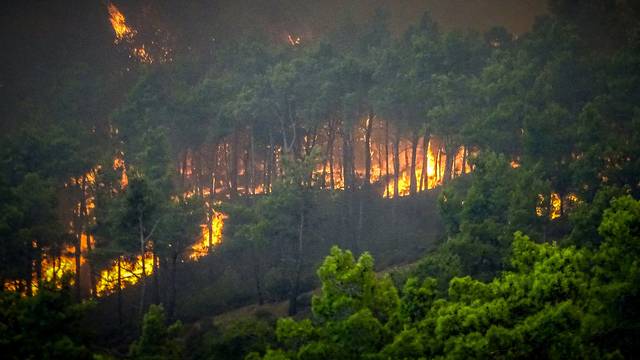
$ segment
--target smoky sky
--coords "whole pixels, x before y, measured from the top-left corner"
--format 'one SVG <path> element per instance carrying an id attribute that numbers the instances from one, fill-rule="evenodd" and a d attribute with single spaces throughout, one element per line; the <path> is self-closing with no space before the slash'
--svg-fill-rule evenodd
<path id="1" fill-rule="evenodd" d="M 139 37 L 152 39 L 159 34 L 171 38 L 177 49 L 210 47 L 211 41 L 224 41 L 248 32 L 259 32 L 284 41 L 288 32 L 304 37 L 304 41 L 312 41 L 333 28 L 342 20 L 348 18 L 358 22 L 366 22 L 379 7 L 390 13 L 390 28 L 397 34 L 418 21 L 425 11 L 429 11 L 437 23 L 444 29 L 471 29 L 483 31 L 493 26 L 503 26 L 518 35 L 530 29 L 536 17 L 546 13 L 546 0 L 265 0 L 113 0 L 114 4 L 123 12 L 129 24 L 139 30 Z M 43 89 L 44 83 L 57 76 L 64 67 L 79 63 L 86 64 L 106 73 L 122 67 L 117 58 L 117 49 L 113 42 L 114 35 L 108 20 L 107 0 L 7 0 L 0 3 L 0 117 L 4 118 L 16 104 L 25 104 L 27 99 L 34 102 L 34 94 Z"/>

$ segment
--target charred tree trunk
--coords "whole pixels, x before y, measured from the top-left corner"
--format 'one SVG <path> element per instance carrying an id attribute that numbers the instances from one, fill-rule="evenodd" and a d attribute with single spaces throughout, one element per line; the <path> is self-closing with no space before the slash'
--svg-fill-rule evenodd
<path id="1" fill-rule="evenodd" d="M 425 131 L 423 142 L 423 156 L 421 176 L 420 183 L 420 192 L 428 188 L 428 181 L 429 175 L 428 171 L 429 149 L 429 136 L 428 131 Z"/>
<path id="2" fill-rule="evenodd" d="M 268 169 L 267 174 L 268 174 L 265 186 L 265 193 L 270 193 L 271 189 L 271 185 L 275 176 L 276 167 L 275 148 L 275 144 L 273 134 L 269 130 L 269 140 L 268 157 L 267 155 L 268 161 Z"/>
<path id="3" fill-rule="evenodd" d="M 400 138 L 399 134 L 396 134 L 393 145 L 394 168 L 394 198 L 399 198 L 399 188 L 400 168 L 400 159 L 399 150 Z"/>
<path id="4" fill-rule="evenodd" d="M 31 241 L 27 241 L 26 245 L 25 243 L 26 249 L 25 269 L 26 281 L 26 293 L 30 298 L 33 294 L 33 245 Z"/>
<path id="5" fill-rule="evenodd" d="M 157 255 L 155 249 L 153 249 L 152 255 L 153 259 L 152 263 L 153 269 L 153 275 L 152 273 L 153 281 L 153 303 L 155 304 L 159 304 L 160 302 L 160 294 L 159 281 L 158 260 Z"/>
<path id="6" fill-rule="evenodd" d="M 436 160 L 435 165 L 435 170 L 436 174 L 435 175 L 436 179 L 436 183 L 438 183 L 441 179 L 441 172 L 442 174 L 441 165 L 441 161 L 442 149 L 440 145 L 439 146 L 437 152 Z"/>
<path id="7" fill-rule="evenodd" d="M 239 148 L 239 138 L 238 129 L 234 129 L 232 136 L 231 162 L 230 175 L 230 180 L 231 184 L 230 195 L 232 199 L 236 199 L 238 195 L 238 174 Z"/>
<path id="8" fill-rule="evenodd" d="M 249 185 L 250 189 L 249 193 L 255 196 L 255 145 L 254 130 L 251 126 L 250 139 L 250 151 L 249 174 L 250 178 Z"/>
<path id="9" fill-rule="evenodd" d="M 385 167 L 386 165 L 385 189 L 386 197 L 389 198 L 391 197 L 389 193 L 389 187 L 388 185 L 390 177 L 389 160 L 389 124 L 388 120 L 386 121 L 385 122 Z"/>
<path id="10" fill-rule="evenodd" d="M 170 284 L 170 288 L 168 305 L 167 314 L 169 319 L 173 320 L 175 314 L 176 294 L 177 294 L 176 289 L 176 283 L 177 263 L 178 253 L 174 251 L 171 255 L 171 261 Z"/>
<path id="11" fill-rule="evenodd" d="M 410 173 L 410 195 L 413 196 L 416 194 L 417 190 L 416 166 L 417 156 L 417 149 L 419 140 L 419 136 L 415 133 L 412 138 L 412 150 L 411 154 Z"/>
<path id="12" fill-rule="evenodd" d="M 333 152 L 335 137 L 335 120 L 331 120 L 329 128 L 329 134 L 327 147 L 327 151 L 329 164 L 330 184 L 330 188 L 332 191 L 335 190 L 334 167 L 334 161 Z"/>
<path id="13" fill-rule="evenodd" d="M 117 303 L 118 321 L 119 325 L 122 325 L 123 312 L 122 309 L 122 276 L 121 271 L 122 267 L 121 262 L 122 256 L 118 256 L 117 263 Z"/>
<path id="14" fill-rule="evenodd" d="M 457 147 L 451 139 L 445 138 L 445 151 L 446 155 L 445 162 L 445 171 L 443 181 L 444 184 L 448 184 L 453 177 L 453 164 L 454 164 Z"/>
<path id="15" fill-rule="evenodd" d="M 86 175 L 83 175 L 82 182 L 82 186 L 81 207 L 80 209 L 82 217 L 82 231 L 85 235 L 87 251 L 87 254 L 91 254 L 92 250 L 91 237 L 87 230 L 87 220 L 88 216 L 87 201 L 87 180 Z M 97 283 L 96 278 L 93 267 L 91 262 L 87 262 L 89 273 L 89 277 L 91 289 L 91 293 L 93 297 L 97 297 Z"/>
<path id="16" fill-rule="evenodd" d="M 353 189 L 355 184 L 354 174 L 353 153 L 353 143 L 351 127 L 343 122 L 343 172 L 344 184 L 345 190 Z"/>
<path id="17" fill-rule="evenodd" d="M 364 153 L 365 165 L 365 175 L 364 182 L 365 188 L 369 188 L 370 184 L 371 174 L 371 137 L 373 125 L 374 117 L 373 113 L 370 112 L 368 118 L 366 122 L 365 135 L 365 149 Z"/>
<path id="18" fill-rule="evenodd" d="M 77 230 L 75 236 L 74 250 L 75 270 L 75 296 L 78 301 L 82 298 L 81 289 L 81 274 L 80 276 L 81 268 L 81 243 L 82 237 L 81 232 Z"/>
<path id="19" fill-rule="evenodd" d="M 466 174 L 467 161 L 468 151 L 466 146 L 463 146 L 463 152 L 462 165 L 461 174 Z"/>
<path id="20" fill-rule="evenodd" d="M 140 318 L 141 320 L 144 314 L 144 309 L 146 290 L 146 277 L 145 254 L 145 243 L 144 228 L 143 224 L 142 215 L 139 215 L 138 219 L 139 233 L 140 246 L 141 262 L 142 271 L 141 278 L 141 288 L 140 307 L 139 312 Z"/>

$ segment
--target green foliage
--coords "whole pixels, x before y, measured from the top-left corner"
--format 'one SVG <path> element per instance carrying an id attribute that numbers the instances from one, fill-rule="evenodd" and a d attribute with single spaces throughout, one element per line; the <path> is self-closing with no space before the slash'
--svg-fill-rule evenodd
<path id="1" fill-rule="evenodd" d="M 40 284 L 37 294 L 31 297 L 23 297 L 16 293 L 0 292 L 0 350 L 6 359 L 93 359 L 92 354 L 88 347 L 89 334 L 86 327 L 85 313 L 92 303 L 74 303 L 67 277 L 63 289 L 56 289 L 55 284 L 45 283 Z"/>
<path id="2" fill-rule="evenodd" d="M 537 181 L 531 181 L 532 172 L 525 169 L 513 169 L 503 155 L 488 152 L 484 153 L 474 160 L 475 170 L 468 178 L 457 179 L 444 189 L 439 199 L 440 209 L 449 238 L 436 254 L 430 255 L 432 267 L 438 267 L 437 259 L 459 259 L 454 261 L 460 264 L 462 274 L 468 274 L 487 280 L 491 278 L 504 268 L 510 249 L 511 237 L 514 231 L 521 229 L 534 234 L 539 234 L 546 220 L 537 217 L 535 211 L 539 193 L 546 193 L 544 184 Z"/>
<path id="3" fill-rule="evenodd" d="M 547 243 L 538 244 L 518 232 L 514 235 L 511 259 L 512 271 L 505 271 L 487 283 L 467 277 L 452 278 L 446 295 L 438 293 L 436 279 L 427 278 L 422 283 L 416 278 L 408 279 L 399 300 L 393 286 L 388 287 L 388 278 L 376 278 L 372 270 L 372 260 L 366 253 L 356 262 L 350 252 L 334 248 L 318 271 L 323 286 L 321 295 L 313 299 L 314 320 L 295 321 L 290 319 L 280 319 L 277 328 L 278 341 L 284 350 L 269 351 L 264 358 L 314 359 L 326 357 L 345 359 L 376 358 L 410 359 L 429 358 L 465 359 L 470 358 L 608 358 L 633 355 L 637 352 L 636 335 L 638 291 L 640 287 L 638 267 L 640 219 L 640 202 L 627 196 L 614 199 L 603 215 L 599 231 L 603 241 L 594 252 L 586 248 L 564 247 Z M 375 315 L 381 308 L 375 300 L 377 293 L 393 299 L 393 306 L 382 306 L 384 317 Z"/>
<path id="4" fill-rule="evenodd" d="M 179 338 L 182 331 L 182 325 L 179 321 L 169 326 L 167 326 L 164 310 L 161 305 L 151 305 L 144 317 L 142 324 L 142 330 L 140 338 L 131 344 L 130 351 L 131 358 L 145 360 L 175 359 L 180 358 L 183 350 L 182 344 Z"/>
<path id="5" fill-rule="evenodd" d="M 313 297 L 313 307 L 314 315 L 321 321 L 332 321 L 344 319 L 353 315 L 363 309 L 367 309 L 379 319 L 384 322 L 389 319 L 398 306 L 398 296 L 390 278 L 387 276 L 378 281 L 373 267 L 373 258 L 367 253 L 363 254 L 356 262 L 350 251 L 343 251 L 336 247 L 332 247 L 330 254 L 319 268 L 318 275 L 322 283 L 322 295 Z"/>

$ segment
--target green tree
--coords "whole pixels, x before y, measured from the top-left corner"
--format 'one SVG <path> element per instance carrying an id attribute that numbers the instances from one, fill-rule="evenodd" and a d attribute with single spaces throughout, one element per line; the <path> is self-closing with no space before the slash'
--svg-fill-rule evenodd
<path id="1" fill-rule="evenodd" d="M 87 326 L 85 315 L 92 303 L 75 303 L 69 282 L 70 277 L 68 276 L 62 280 L 63 288 L 58 289 L 58 284 L 44 282 L 40 284 L 37 294 L 31 297 L 23 297 L 19 294 L 5 291 L 0 292 L 0 349 L 6 359 L 93 359 L 92 354 L 88 347 L 90 336 Z"/>
<path id="2" fill-rule="evenodd" d="M 182 325 L 179 321 L 167 327 L 164 310 L 161 305 L 151 305 L 142 322 L 142 332 L 140 338 L 130 345 L 130 356 L 134 359 L 159 360 L 164 359 L 175 359 L 180 358 L 183 351 L 183 347 L 179 339 L 180 334 L 182 330 Z"/>

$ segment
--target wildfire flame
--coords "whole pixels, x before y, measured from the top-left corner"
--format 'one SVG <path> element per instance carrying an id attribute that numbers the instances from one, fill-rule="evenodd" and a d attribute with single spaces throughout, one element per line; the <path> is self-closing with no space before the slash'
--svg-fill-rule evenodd
<path id="1" fill-rule="evenodd" d="M 108 11 L 110 16 L 109 20 L 115 32 L 116 37 L 113 43 L 118 44 L 124 40 L 128 41 L 132 41 L 135 36 L 138 32 L 136 30 L 127 25 L 125 17 L 122 13 L 113 3 L 108 3 Z"/>
<path id="2" fill-rule="evenodd" d="M 131 46 L 134 42 L 135 38 L 138 33 L 136 29 L 127 24 L 125 16 L 111 1 L 107 6 L 109 14 L 109 20 L 115 33 L 114 44 L 119 44 L 123 42 L 130 44 L 131 47 L 129 57 L 134 58 L 143 63 L 149 64 L 153 63 L 153 58 L 146 48 L 144 44 L 140 46 Z"/>
<path id="3" fill-rule="evenodd" d="M 287 42 L 292 46 L 299 46 L 301 43 L 301 39 L 299 36 L 291 35 L 293 34 L 288 34 L 287 37 Z"/>
<path id="4" fill-rule="evenodd" d="M 564 202 L 558 193 L 552 192 L 550 196 L 550 201 L 547 208 L 545 205 L 545 197 L 541 194 L 538 195 L 538 203 L 536 207 L 536 215 L 540 217 L 545 216 L 546 213 L 552 221 L 560 217 L 563 212 L 563 210 L 572 207 L 580 201 L 577 195 L 572 193 L 569 194 L 564 197 Z"/>
<path id="5" fill-rule="evenodd" d="M 152 274 L 154 269 L 153 258 L 152 252 L 145 253 L 144 260 L 141 255 L 136 256 L 132 261 L 121 257 L 112 261 L 110 267 L 101 272 L 96 286 L 97 296 L 103 296 L 108 295 L 117 291 L 118 287 L 123 288 L 137 283 L 142 278 L 143 270 L 143 260 L 145 273 L 146 277 Z M 118 279 L 120 279 L 120 283 L 118 285 Z"/>
<path id="6" fill-rule="evenodd" d="M 201 235 L 197 242 L 190 248 L 189 259 L 195 261 L 208 254 L 211 249 L 211 247 L 221 243 L 222 239 L 222 232 L 224 225 L 224 220 L 228 218 L 225 214 L 218 212 L 214 212 L 211 222 L 211 234 L 209 231 L 209 224 L 205 224 L 201 225 Z"/>

